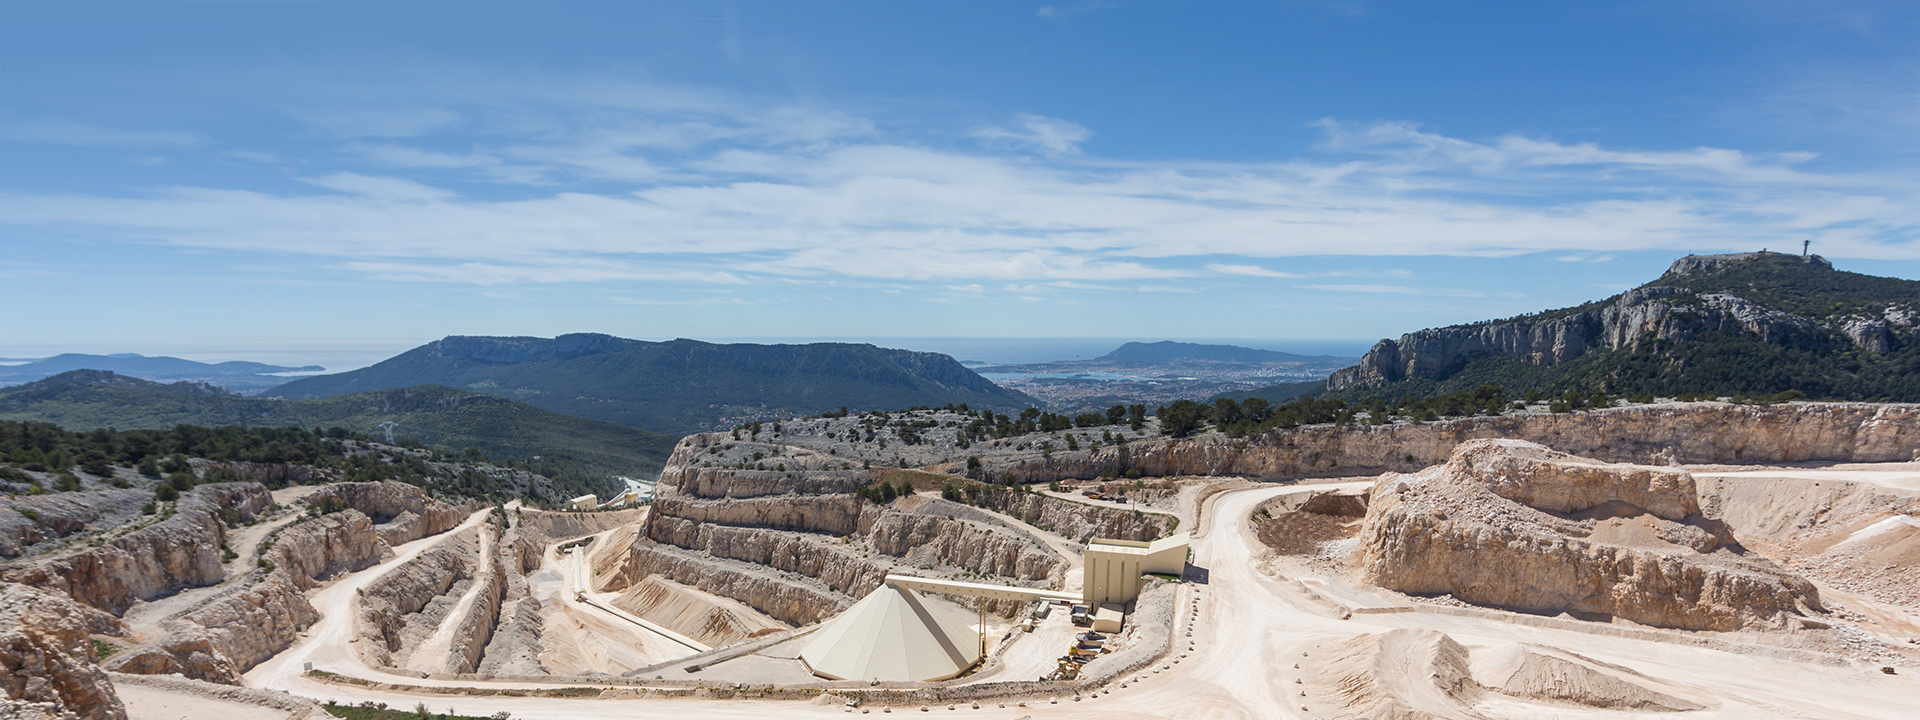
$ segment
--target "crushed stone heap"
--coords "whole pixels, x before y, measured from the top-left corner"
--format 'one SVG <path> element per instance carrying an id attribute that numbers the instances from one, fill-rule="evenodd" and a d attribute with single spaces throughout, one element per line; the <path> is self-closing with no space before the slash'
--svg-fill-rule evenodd
<path id="1" fill-rule="evenodd" d="M 1476 440 L 1457 446 L 1447 463 L 1410 475 L 1386 475 L 1375 485 L 1361 534 L 1362 571 L 1367 582 L 1415 595 L 1450 595 L 1470 603 L 1536 613 L 1605 621 L 1617 618 L 1645 625 L 1692 630 L 1792 629 L 1803 625 L 1807 612 L 1823 612 L 1814 585 L 1743 549 L 1720 521 L 1702 517 L 1692 475 L 1674 468 L 1601 463 L 1518 440 Z"/>

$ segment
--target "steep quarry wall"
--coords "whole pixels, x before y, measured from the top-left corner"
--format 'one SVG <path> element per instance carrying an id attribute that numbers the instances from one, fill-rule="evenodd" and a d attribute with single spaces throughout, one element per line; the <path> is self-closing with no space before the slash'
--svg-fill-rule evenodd
<path id="1" fill-rule="evenodd" d="M 443 542 L 388 572 L 364 588 L 355 619 L 355 636 L 363 640 L 357 646 L 364 660 L 375 667 L 393 667 L 395 654 L 403 649 L 402 632 L 408 615 L 421 611 L 429 603 L 443 595 L 458 581 L 472 576 L 471 557 L 473 553 L 458 542 Z"/>
<path id="2" fill-rule="evenodd" d="M 833 590 L 859 597 L 878 587 L 889 569 L 889 564 L 872 562 L 840 548 L 832 547 L 811 536 L 754 528 L 702 524 L 695 526 L 691 536 L 668 544 L 706 553 L 714 557 L 738 560 L 817 579 Z M 760 605 L 749 601 L 754 608 Z"/>
<path id="3" fill-rule="evenodd" d="M 271 505 L 271 496 L 262 485 L 251 483 L 203 485 L 182 495 L 170 517 L 93 548 L 6 568 L 0 575 L 0 579 L 61 592 L 75 600 L 119 615 L 136 600 L 148 600 L 185 588 L 215 584 L 225 577 L 219 552 L 226 539 L 226 529 L 216 511 L 229 507 L 247 520 Z"/>
<path id="4" fill-rule="evenodd" d="M 835 615 L 852 603 L 848 599 L 836 593 L 769 576 L 765 571 L 715 561 L 678 548 L 642 540 L 634 544 L 631 571 L 635 576 L 634 582 L 651 575 L 658 575 L 677 582 L 740 601 L 776 619 L 791 625 L 803 625 Z"/>
<path id="5" fill-rule="evenodd" d="M 218 598 L 181 617 L 158 644 L 116 655 L 107 664 L 109 670 L 137 674 L 179 674 L 209 682 L 236 683 L 240 674 L 290 646 L 300 631 L 320 619 L 316 610 L 307 601 L 303 593 L 335 575 L 369 567 L 390 550 L 378 537 L 370 520 L 358 511 L 346 510 L 292 525 L 284 530 L 263 556 L 274 569 L 251 585 Z"/>
<path id="6" fill-rule="evenodd" d="M 1005 466 L 983 456 L 989 471 L 1029 482 L 1096 477 L 1104 473 L 1136 469 L 1149 476 L 1234 475 L 1264 480 L 1406 472 L 1445 462 L 1455 446 L 1472 439 L 1507 438 L 1528 440 L 1561 451 L 1606 461 L 1654 464 L 1742 464 L 1804 461 L 1887 462 L 1912 460 L 1920 449 L 1920 404 L 1804 403 L 1758 406 L 1699 401 L 1557 414 L 1532 413 L 1383 426 L 1318 426 L 1273 430 L 1237 440 L 1211 433 L 1191 438 L 1134 442 L 1123 448 L 1057 452 L 1048 461 Z"/>
<path id="7" fill-rule="evenodd" d="M 480 580 L 481 586 L 469 613 L 458 621 L 451 645 L 452 653 L 447 662 L 446 673 L 471 673 L 477 668 L 494 633 L 501 613 L 506 588 L 505 565 L 497 554 L 490 559 L 490 567 L 484 569 Z"/>
<path id="8" fill-rule="evenodd" d="M 310 495 L 308 501 L 317 507 L 326 499 L 339 499 L 349 507 L 366 515 L 380 526 L 380 538 L 391 546 L 444 532 L 458 525 L 473 508 L 457 507 L 430 497 L 419 487 L 398 481 L 340 483 L 324 486 Z"/>
<path id="9" fill-rule="evenodd" d="M 1066 566 L 1058 554 L 1028 538 L 945 517 L 889 512 L 880 516 L 873 524 L 869 537 L 874 548 L 882 553 L 901 558 L 907 565 L 940 564 L 973 569 L 980 572 L 1024 580 L 1054 579 Z"/>
<path id="10" fill-rule="evenodd" d="M 1850 344 L 1871 352 L 1885 352 L 1893 328 L 1910 334 L 1913 318 L 1892 311 L 1879 318 L 1853 318 L 1848 322 L 1826 324 L 1767 307 L 1725 292 L 1697 292 L 1681 287 L 1663 285 L 1635 288 L 1591 309 L 1544 314 L 1505 322 L 1490 322 L 1422 330 L 1375 344 L 1355 367 L 1335 371 L 1327 383 L 1333 391 L 1412 379 L 1444 379 L 1474 360 L 1485 357 L 1510 357 L 1544 368 L 1566 363 L 1596 349 L 1631 349 L 1646 340 L 1685 340 L 1707 331 L 1754 336 L 1769 344 L 1800 349 L 1825 350 Z M 1727 263 L 1761 259 L 1757 253 L 1713 256 L 1689 256 L 1673 263 L 1665 278 L 1715 271 Z M 1819 256 L 1791 259 L 1828 270 L 1832 266 Z"/>
<path id="11" fill-rule="evenodd" d="M 114 489 L 105 491 L 66 492 L 35 496 L 17 496 L 0 498 L 0 558 L 13 558 L 22 555 L 30 545 L 82 531 L 90 524 L 110 515 L 132 516 L 142 504 L 152 499 L 152 493 L 141 489 Z"/>
<path id="12" fill-rule="evenodd" d="M 538 562 L 538 547 L 545 544 L 599 533 L 633 524 L 644 519 L 649 511 L 647 507 L 622 510 L 579 512 L 554 512 L 523 509 L 517 515 L 518 536 L 534 548 L 534 564 Z"/>
<path id="13" fill-rule="evenodd" d="M 649 524 L 649 538 L 662 539 L 654 533 L 686 532 L 685 523 L 730 525 L 845 536 L 862 530 L 863 513 L 878 512 L 863 499 L 852 495 L 791 495 L 728 500 L 696 499 L 674 491 L 662 492 L 658 490 Z"/>
<path id="14" fill-rule="evenodd" d="M 1023 493 L 1005 489 L 994 489 L 982 494 L 983 505 L 1037 527 L 1055 532 L 1083 544 L 1094 537 L 1135 541 L 1148 541 L 1160 538 L 1170 533 L 1174 519 L 1165 515 L 1139 512 L 1075 502 L 1036 493 Z"/>
<path id="15" fill-rule="evenodd" d="M 507 517 L 508 526 L 495 547 L 494 559 L 498 563 L 494 569 L 500 579 L 500 595 L 493 612 L 497 620 L 474 668 L 477 672 L 489 674 L 540 674 L 546 672 L 538 660 L 543 623 L 540 613 L 541 601 L 533 597 L 525 574 L 539 567 L 546 538 L 535 524 L 526 520 L 534 513 Z"/>
<path id="16" fill-rule="evenodd" d="M 1801 615 L 1822 610 L 1811 583 L 1741 549 L 1722 523 L 1701 516 L 1691 476 L 1668 468 L 1609 465 L 1556 452 L 1525 441 L 1485 440 L 1463 444 L 1446 464 L 1415 475 L 1388 475 L 1375 484 L 1361 534 L 1362 572 L 1367 583 L 1415 594 L 1449 594 L 1471 603 L 1546 614 L 1616 617 L 1647 625 L 1695 630 L 1799 627 Z"/>
<path id="17" fill-rule="evenodd" d="M 95 633 L 116 635 L 125 633 L 117 619 L 101 611 L 74 602 L 59 594 L 12 583 L 0 584 L 0 688 L 5 694 L 0 700 L 0 715 L 9 717 L 29 703 L 46 703 L 54 713 L 90 720 L 125 720 L 127 713 L 105 672 L 100 668 L 89 635 Z"/>

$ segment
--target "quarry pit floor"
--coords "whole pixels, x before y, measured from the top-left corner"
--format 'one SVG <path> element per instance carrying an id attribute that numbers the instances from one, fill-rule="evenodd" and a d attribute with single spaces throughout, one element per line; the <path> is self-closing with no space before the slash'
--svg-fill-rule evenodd
<path id="1" fill-rule="evenodd" d="M 932 714 L 989 718 L 1340 718 L 1350 710 L 1315 686 L 1328 680 L 1317 674 L 1334 646 L 1357 636 L 1406 628 L 1442 631 L 1471 650 L 1523 642 L 1563 649 L 1638 672 L 1686 692 L 1708 709 L 1681 713 L 1544 706 L 1494 698 L 1472 707 L 1475 713 L 1489 718 L 1912 718 L 1920 704 L 1920 669 L 1903 667 L 1893 676 L 1855 660 L 1810 661 L 1806 654 L 1732 645 L 1702 646 L 1675 632 L 1671 642 L 1598 624 L 1561 623 L 1543 627 L 1495 612 L 1461 615 L 1424 611 L 1344 614 L 1338 607 L 1310 595 L 1292 575 L 1276 570 L 1246 520 L 1263 501 L 1318 485 L 1275 486 L 1224 492 L 1211 497 L 1195 540 L 1193 564 L 1207 570 L 1205 583 L 1184 584 L 1178 588 L 1174 651 L 1150 667 L 1080 697 L 1025 697 L 928 708 Z M 433 710 L 485 717 L 503 711 L 528 720 L 573 720 L 579 718 L 791 718 L 887 713 L 874 705 L 850 711 L 838 700 L 812 702 L 726 699 L 530 698 L 380 690 L 322 680 L 303 674 L 305 664 L 343 676 L 425 688 L 497 690 L 581 687 L 579 682 L 556 683 L 421 679 L 383 673 L 362 664 L 348 642 L 354 592 L 441 539 L 437 536 L 396 547 L 394 559 L 337 579 L 309 595 L 323 617 L 291 648 L 245 674 L 245 685 L 342 703 L 379 702 L 403 709 L 423 701 Z M 1839 481 L 1920 487 L 1920 470 L 1852 468 L 1782 470 Z M 1456 717 L 1444 698 L 1431 696 L 1436 717 Z M 1416 701 L 1433 693 L 1430 685 L 1397 689 Z M 465 532 L 485 520 L 479 512 L 451 532 Z M 920 706 L 902 706 L 890 712 L 920 712 Z M 1326 483 L 1361 481 L 1344 477 Z"/>

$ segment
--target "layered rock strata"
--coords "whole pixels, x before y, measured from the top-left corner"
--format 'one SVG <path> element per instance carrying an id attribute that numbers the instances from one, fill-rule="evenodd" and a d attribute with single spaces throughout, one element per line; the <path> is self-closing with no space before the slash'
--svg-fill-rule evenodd
<path id="1" fill-rule="evenodd" d="M 1869 352 L 1886 352 L 1894 326 L 1911 333 L 1911 320 L 1895 306 L 1876 317 L 1855 317 L 1825 323 L 1773 309 L 1725 292 L 1699 292 L 1670 285 L 1648 285 L 1620 294 L 1603 303 L 1506 321 L 1427 329 L 1375 344 L 1357 366 L 1336 371 L 1327 381 L 1330 391 L 1415 379 L 1444 379 L 1474 360 L 1490 357 L 1509 357 L 1543 368 L 1563 364 L 1594 350 L 1632 349 L 1649 340 L 1687 340 L 1705 332 L 1749 335 L 1773 345 L 1808 350 L 1831 350 L 1848 342 Z M 1712 272 L 1724 265 L 1763 258 L 1760 253 L 1717 256 L 1691 256 L 1675 261 L 1664 277 L 1671 278 Z M 1831 271 L 1831 264 L 1816 255 L 1803 261 L 1809 266 Z M 1769 254 L 1778 260 L 1788 256 Z"/>
<path id="2" fill-rule="evenodd" d="M 525 574 L 539 567 L 544 543 L 547 538 L 542 528 L 529 520 L 537 516 L 564 515 L 560 513 L 523 513 L 507 519 L 508 527 L 495 548 L 496 571 L 501 579 L 501 595 L 494 612 L 497 620 L 474 669 L 480 673 L 528 675 L 546 673 L 538 658 L 544 621 L 540 614 L 541 601 L 532 596 Z M 597 515 L 601 513 L 583 513 L 579 515 Z"/>
<path id="3" fill-rule="evenodd" d="M 1368 583 L 1413 594 L 1449 594 L 1467 602 L 1530 612 L 1600 619 L 1619 618 L 1646 625 L 1693 630 L 1776 629 L 1798 627 L 1804 613 L 1822 610 L 1813 585 L 1762 558 L 1746 554 L 1721 522 L 1701 516 L 1691 475 L 1669 468 L 1611 465 L 1556 452 L 1525 441 L 1481 440 L 1460 445 L 1447 464 L 1413 475 L 1387 475 L 1375 485 L 1361 535 L 1363 576 Z"/>
<path id="4" fill-rule="evenodd" d="M 1135 512 L 1118 508 L 1074 502 L 1036 493 L 1026 493 L 997 488 L 982 494 L 983 505 L 1037 527 L 1054 532 L 1083 544 L 1095 537 L 1133 541 L 1149 541 L 1168 535 L 1174 521 L 1171 516 L 1155 513 Z"/>
<path id="5" fill-rule="evenodd" d="M 395 654 L 403 650 L 403 631 L 411 614 L 418 613 L 430 603 L 446 594 L 458 581 L 472 577 L 471 557 L 474 552 L 457 542 L 442 541 L 440 544 L 386 573 L 365 587 L 358 604 L 355 620 L 355 635 L 364 641 L 357 644 L 363 660 L 376 667 L 391 667 L 395 665 Z"/>
<path id="6" fill-rule="evenodd" d="M 830 590 L 770 576 L 765 570 L 741 563 L 719 561 L 676 547 L 640 540 L 632 547 L 633 561 L 630 567 L 635 582 L 648 576 L 656 575 L 715 594 L 735 599 L 789 625 L 803 625 L 836 615 L 852 603 L 848 598 Z"/>
<path id="7" fill-rule="evenodd" d="M 96 547 L 0 570 L 0 579 L 64 593 L 74 600 L 118 615 L 136 601 L 153 599 L 184 588 L 218 584 L 224 577 L 220 550 L 226 540 L 226 529 L 217 511 L 230 508 L 241 519 L 250 519 L 271 505 L 271 496 L 262 485 L 251 483 L 203 485 L 181 496 L 169 517 Z"/>
<path id="8" fill-rule="evenodd" d="M 82 492 L 66 492 L 35 496 L 17 496 L 0 499 L 0 558 L 15 558 L 27 552 L 29 546 L 86 530 L 107 518 L 106 525 L 133 517 L 142 504 L 152 499 L 152 493 L 139 489 L 117 489 L 113 490 Z"/>
<path id="9" fill-rule="evenodd" d="M 444 532 L 458 525 L 471 508 L 461 508 L 430 498 L 420 487 L 397 481 L 340 483 L 324 486 L 309 496 L 308 502 L 316 506 L 329 499 L 337 499 L 366 515 L 380 526 L 380 538 L 392 546 Z"/>
<path id="10" fill-rule="evenodd" d="M 469 673 L 477 669 L 498 625 L 508 585 L 508 554 L 501 552 L 498 525 L 489 524 L 481 531 L 495 533 L 494 552 L 487 555 L 479 571 L 477 595 L 465 615 L 457 619 L 451 643 L 451 653 L 445 663 L 445 673 Z"/>
<path id="11" fill-rule="evenodd" d="M 95 633 L 117 635 L 125 632 L 115 617 L 57 594 L 18 584 L 0 583 L 0 688 L 5 691 L 0 703 L 0 715 L 39 713 L 90 720 L 123 720 L 128 716 L 105 672 L 99 666 L 89 635 Z"/>
<path id="12" fill-rule="evenodd" d="M 299 632 L 320 618 L 303 593 L 336 574 L 368 568 L 389 551 L 366 516 L 349 509 L 287 527 L 263 556 L 273 569 L 251 585 L 218 598 L 168 624 L 168 633 L 160 642 L 115 656 L 107 665 L 113 671 L 137 674 L 180 674 L 195 679 L 228 684 L 237 682 L 240 674 L 290 646 Z"/>
<path id="13" fill-rule="evenodd" d="M 1133 442 L 1123 448 L 1056 452 L 1047 461 L 981 457 L 990 472 L 1029 482 L 1095 477 L 1116 471 L 1138 470 L 1148 476 L 1239 476 L 1262 480 L 1409 472 L 1446 461 L 1456 446 L 1473 439 L 1508 438 L 1532 441 L 1577 455 L 1608 461 L 1654 464 L 1743 464 L 1817 461 L 1894 462 L 1913 460 L 1920 451 L 1920 404 L 1805 403 L 1759 406 L 1701 402 L 1627 407 L 1585 412 L 1550 414 L 1526 413 L 1425 423 L 1376 426 L 1315 426 L 1273 430 L 1235 440 L 1211 433 L 1191 438 Z"/>

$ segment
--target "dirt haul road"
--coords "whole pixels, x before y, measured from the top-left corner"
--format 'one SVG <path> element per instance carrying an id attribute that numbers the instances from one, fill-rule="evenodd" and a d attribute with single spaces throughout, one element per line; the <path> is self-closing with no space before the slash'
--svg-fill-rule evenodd
<path id="1" fill-rule="evenodd" d="M 985 718 L 1193 718 L 1197 719 L 1338 718 L 1352 713 L 1329 689 L 1345 680 L 1322 672 L 1334 646 L 1355 637 L 1405 628 L 1440 630 L 1475 652 L 1522 642 L 1561 648 L 1643 673 L 1702 700 L 1709 708 L 1687 713 L 1604 711 L 1578 706 L 1523 703 L 1494 695 L 1465 711 L 1406 656 L 1383 655 L 1379 689 L 1440 718 L 1595 718 L 1680 717 L 1704 719 L 1838 718 L 1909 719 L 1920 704 L 1920 685 L 1911 673 L 1891 677 L 1857 664 L 1837 667 L 1612 635 L 1610 626 L 1595 625 L 1590 632 L 1534 627 L 1493 619 L 1414 612 L 1337 618 L 1337 611 L 1300 593 L 1290 579 L 1263 574 L 1259 546 L 1246 519 L 1261 501 L 1300 489 L 1288 486 L 1221 493 L 1212 497 L 1205 537 L 1196 541 L 1195 563 L 1209 570 L 1209 584 L 1181 586 L 1177 602 L 1174 654 L 1079 700 L 1025 699 L 1026 708 L 992 700 L 976 710 L 963 703 L 950 715 Z M 406 680 L 374 675 L 354 665 L 342 623 L 353 591 L 400 559 L 347 577 L 316 593 L 316 606 L 328 615 L 304 642 L 247 675 L 247 683 L 321 699 L 384 702 L 404 709 L 424 700 L 435 711 L 447 707 L 472 716 L 504 711 L 530 720 L 573 720 L 577 718 L 746 718 L 843 716 L 847 711 L 836 703 L 706 700 L 530 698 L 423 695 L 317 682 L 300 675 L 301 662 L 338 673 L 417 685 L 501 688 L 542 687 L 538 683 Z"/>

